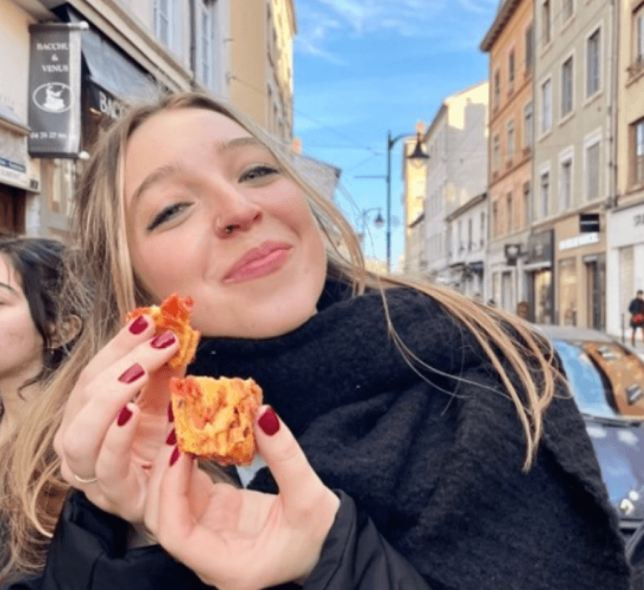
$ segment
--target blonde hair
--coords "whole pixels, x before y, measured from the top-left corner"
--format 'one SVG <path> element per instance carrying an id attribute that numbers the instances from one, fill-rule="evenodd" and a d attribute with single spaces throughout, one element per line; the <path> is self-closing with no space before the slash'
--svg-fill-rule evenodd
<path id="1" fill-rule="evenodd" d="M 349 282 L 356 296 L 374 287 L 385 293 L 387 289 L 400 286 L 416 289 L 432 297 L 453 318 L 473 334 L 495 368 L 516 408 L 526 438 L 525 470 L 532 464 L 543 429 L 543 413 L 554 396 L 558 374 L 552 367 L 552 351 L 524 322 L 504 312 L 493 310 L 449 288 L 367 271 L 357 236 L 350 225 L 329 198 L 321 194 L 297 168 L 293 154 L 232 108 L 203 94 L 183 93 L 162 97 L 157 104 L 132 107 L 100 138 L 78 188 L 73 234 L 81 253 L 79 281 L 91 289 L 92 309 L 74 352 L 47 389 L 47 393 L 25 422 L 14 447 L 14 473 L 12 496 L 19 499 L 19 528 L 21 532 L 12 548 L 16 565 L 27 570 L 36 570 L 42 566 L 42 554 L 26 551 L 33 539 L 51 536 L 54 520 L 43 507 L 43 495 L 63 493 L 68 487 L 59 474 L 60 461 L 52 452 L 54 435 L 61 421 L 64 405 L 82 370 L 90 360 L 121 328 L 124 315 L 137 306 L 154 303 L 134 273 L 127 244 L 123 193 L 125 148 L 132 133 L 144 122 L 157 113 L 169 110 L 193 108 L 212 110 L 230 118 L 264 143 L 286 172 L 304 191 L 327 242 L 329 277 Z M 387 316 L 392 337 L 407 361 L 421 373 L 441 370 L 424 364 L 401 341 Z M 507 362 L 519 385 L 515 387 L 501 360 Z M 527 357 L 536 363 L 541 382 L 537 384 L 534 377 L 535 367 L 528 364 Z"/>

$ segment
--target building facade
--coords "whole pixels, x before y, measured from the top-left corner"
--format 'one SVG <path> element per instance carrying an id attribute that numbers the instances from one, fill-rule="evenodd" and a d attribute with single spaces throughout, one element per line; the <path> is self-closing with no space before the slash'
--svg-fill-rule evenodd
<path id="1" fill-rule="evenodd" d="M 487 158 L 488 82 L 484 81 L 454 94 L 445 99 L 422 138 L 425 150 L 429 157 L 423 168 L 425 175 L 423 208 L 419 208 L 419 191 L 406 192 L 411 199 L 406 206 L 407 215 L 406 250 L 411 255 L 404 265 L 410 271 L 416 271 L 444 284 L 463 285 L 463 267 L 457 259 L 459 251 L 453 251 L 454 242 L 448 216 L 458 209 L 485 192 L 487 180 Z M 458 243 L 457 248 L 479 248 L 479 243 Z M 423 183 L 416 179 L 421 189 Z M 409 168 L 414 164 L 405 164 Z M 410 150 L 409 143 L 405 149 Z"/>
<path id="2" fill-rule="evenodd" d="M 551 0 L 536 0 L 536 32 L 535 95 L 536 132 L 534 154 L 534 197 L 532 205 L 533 234 L 547 233 L 553 236 L 553 258 L 549 270 L 533 272 L 531 279 L 535 317 L 557 324 L 606 329 L 606 241 L 605 206 L 612 193 L 615 131 L 614 63 L 616 34 L 614 6 L 609 0 L 562 0 L 556 3 Z M 548 302 L 540 298 L 539 290 L 544 282 L 540 275 L 550 274 L 550 297 Z"/>
<path id="3" fill-rule="evenodd" d="M 66 234 L 75 181 L 98 135 L 118 115 L 125 104 L 157 97 L 160 92 L 197 89 L 228 101 L 289 144 L 292 136 L 292 38 L 296 30 L 293 0 L 254 0 L 242 3 L 223 0 L 75 0 L 60 2 L 53 0 L 0 0 L 0 233 L 51 236 Z M 57 111 L 71 113 L 69 138 L 75 137 L 74 148 L 44 150 L 35 146 L 55 132 L 37 126 L 34 113 L 49 117 Z M 64 71 L 74 83 L 46 80 L 35 89 L 30 87 L 38 76 L 57 75 Z M 69 34 L 52 43 L 50 35 Z M 248 70 L 258 63 L 260 75 Z"/>
<path id="4" fill-rule="evenodd" d="M 616 155 L 616 190 L 613 199 L 609 199 L 606 214 L 607 250 L 607 284 L 613 287 L 607 290 L 607 331 L 617 336 L 628 330 L 628 304 L 638 289 L 644 289 L 644 2 L 640 0 L 622 0 L 619 4 L 619 34 L 617 38 L 618 74 L 616 78 L 617 104 Z"/>
<path id="5" fill-rule="evenodd" d="M 494 304 L 510 312 L 515 312 L 518 303 L 530 299 L 530 291 L 525 274 L 528 269 L 536 274 L 535 282 L 539 283 L 542 270 L 541 261 L 529 258 L 530 206 L 532 191 L 532 153 L 534 142 L 534 126 L 533 79 L 535 51 L 534 0 L 505 0 L 500 6 L 494 21 L 481 44 L 481 50 L 489 54 L 490 85 L 489 156 L 487 197 L 489 218 L 487 257 L 487 293 Z"/>

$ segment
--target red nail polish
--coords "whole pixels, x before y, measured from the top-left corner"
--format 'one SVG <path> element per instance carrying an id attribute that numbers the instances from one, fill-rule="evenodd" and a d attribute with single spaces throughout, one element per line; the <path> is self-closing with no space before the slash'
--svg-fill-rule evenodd
<path id="1" fill-rule="evenodd" d="M 129 384 L 133 382 L 142 377 L 145 373 L 144 369 L 137 363 L 126 370 L 117 380 L 125 384 Z"/>
<path id="2" fill-rule="evenodd" d="M 173 466 L 179 458 L 180 454 L 178 447 L 175 447 L 172 453 L 170 460 L 170 466 Z"/>
<path id="3" fill-rule="evenodd" d="M 172 423 L 173 421 L 174 423 L 174 417 L 172 405 L 172 403 L 171 401 L 168 405 L 168 412 L 167 410 L 168 418 L 168 422 Z"/>
<path id="4" fill-rule="evenodd" d="M 275 433 L 279 431 L 280 425 L 279 421 L 273 409 L 269 407 L 258 420 L 258 424 L 264 433 L 270 436 L 274 435 Z"/>
<path id="5" fill-rule="evenodd" d="M 167 445 L 175 445 L 177 441 L 175 429 L 172 429 L 172 430 L 167 437 L 166 442 Z"/>
<path id="6" fill-rule="evenodd" d="M 140 316 L 130 325 L 129 330 L 132 334 L 137 335 L 143 332 L 147 328 L 148 324 L 147 320 L 144 316 Z"/>
<path id="7" fill-rule="evenodd" d="M 118 426 L 123 426 L 128 422 L 131 417 L 133 413 L 132 412 L 127 406 L 123 406 L 118 416 L 117 421 Z"/>
<path id="8" fill-rule="evenodd" d="M 156 336 L 150 343 L 153 348 L 159 349 L 163 349 L 168 347 L 172 345 L 176 340 L 176 335 L 172 332 L 168 331 L 160 334 Z"/>

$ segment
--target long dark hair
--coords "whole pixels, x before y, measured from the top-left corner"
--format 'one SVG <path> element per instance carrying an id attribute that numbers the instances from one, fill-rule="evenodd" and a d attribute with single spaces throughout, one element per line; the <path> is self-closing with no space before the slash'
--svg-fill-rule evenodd
<path id="1" fill-rule="evenodd" d="M 61 295 L 65 280 L 65 246 L 57 240 L 44 238 L 10 237 L 1 237 L 0 242 L 0 251 L 15 272 L 28 304 L 32 320 L 43 341 L 43 368 L 35 377 L 28 380 L 22 387 L 47 379 L 61 364 L 68 354 L 75 338 L 68 342 L 58 337 L 61 321 L 63 321 Z"/>

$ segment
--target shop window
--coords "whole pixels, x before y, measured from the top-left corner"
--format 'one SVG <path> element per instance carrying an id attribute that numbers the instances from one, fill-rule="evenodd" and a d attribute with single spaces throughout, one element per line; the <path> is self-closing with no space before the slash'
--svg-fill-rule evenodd
<path id="1" fill-rule="evenodd" d="M 577 326 L 577 320 L 578 305 L 577 296 L 577 270 L 575 257 L 572 257 L 559 260 L 559 281 L 560 303 L 559 301 L 561 324 L 569 326 Z"/>
<path id="2" fill-rule="evenodd" d="M 631 185 L 639 185 L 644 183 L 644 118 L 631 125 L 630 134 L 630 149 Z"/>
<path id="3" fill-rule="evenodd" d="M 534 282 L 535 312 L 535 317 L 536 323 L 543 324 L 553 324 L 552 303 L 552 273 L 549 269 L 534 273 Z"/>

